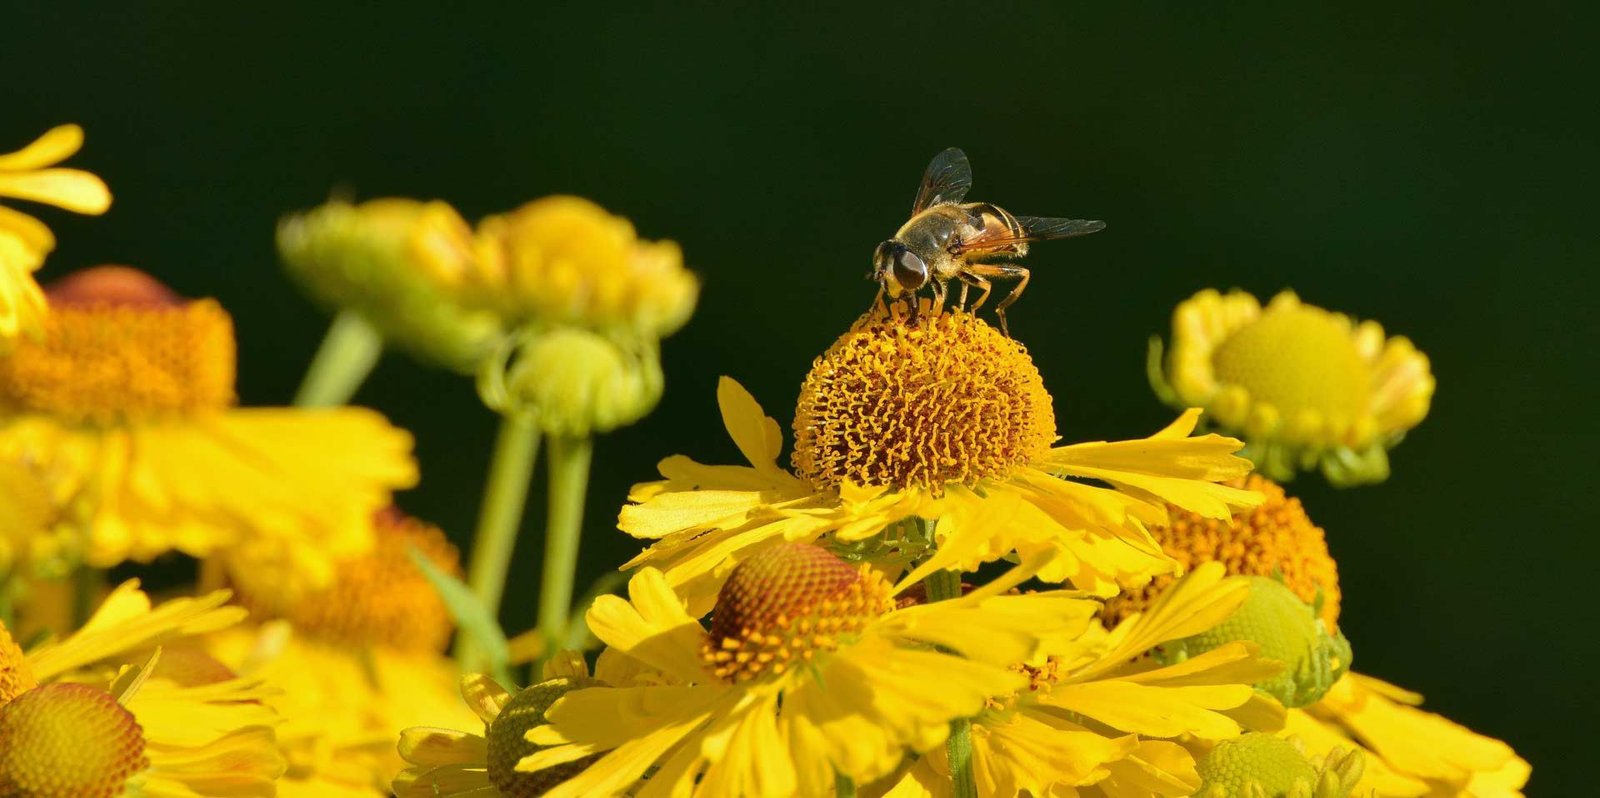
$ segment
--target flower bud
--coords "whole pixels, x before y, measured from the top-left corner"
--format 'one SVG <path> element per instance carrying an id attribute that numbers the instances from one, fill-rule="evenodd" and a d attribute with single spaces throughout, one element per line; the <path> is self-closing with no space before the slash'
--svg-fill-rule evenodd
<path id="1" fill-rule="evenodd" d="M 426 202 L 386 197 L 358 205 L 337 200 L 303 213 L 289 215 L 278 225 L 278 248 L 288 273 L 316 300 L 336 310 L 352 310 L 380 331 L 387 341 L 428 362 L 463 372 L 473 371 L 501 333 L 494 314 L 467 306 L 464 299 L 482 279 L 474 260 L 471 229 L 452 207 L 441 201 Z"/>
<path id="2" fill-rule="evenodd" d="M 502 369 L 491 362 L 483 391 L 487 404 L 501 412 L 531 414 L 536 425 L 547 434 L 580 437 L 603 433 L 636 421 L 652 410 L 662 394 L 663 378 L 659 357 L 653 342 L 626 343 L 586 330 L 566 327 L 528 332 L 514 348 L 508 365 Z"/>
<path id="3" fill-rule="evenodd" d="M 1201 634 L 1165 645 L 1157 652 L 1158 658 L 1170 662 L 1197 655 L 1235 641 L 1249 641 L 1258 645 L 1262 657 L 1283 662 L 1287 668 L 1277 676 L 1255 685 L 1256 689 L 1275 698 L 1287 707 L 1302 707 L 1317 702 L 1349 668 L 1352 656 L 1350 644 L 1341 633 L 1330 633 L 1324 621 L 1318 618 L 1314 606 L 1303 601 L 1279 580 L 1263 577 L 1249 577 L 1250 593 L 1238 610 L 1222 623 Z"/>
<path id="4" fill-rule="evenodd" d="M 1251 733 L 1218 744 L 1198 765 L 1197 770 L 1204 781 L 1195 798 L 1350 798 L 1363 772 L 1363 761 L 1358 750 L 1335 751 L 1319 762 L 1308 758 L 1296 743 L 1269 734 Z"/>

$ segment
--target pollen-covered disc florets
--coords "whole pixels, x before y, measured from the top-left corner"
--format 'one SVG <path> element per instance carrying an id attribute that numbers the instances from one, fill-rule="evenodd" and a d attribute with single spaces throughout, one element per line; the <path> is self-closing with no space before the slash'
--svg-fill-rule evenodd
<path id="1" fill-rule="evenodd" d="M 1188 569 L 1210 561 L 1221 561 L 1229 575 L 1273 577 L 1280 580 L 1304 602 L 1320 605 L 1319 616 L 1330 629 L 1337 627 L 1341 598 L 1336 561 L 1330 555 L 1323 530 L 1310 519 L 1299 499 L 1287 496 L 1281 486 L 1259 475 L 1250 475 L 1241 486 L 1264 495 L 1264 501 L 1255 508 L 1235 513 L 1229 520 L 1214 519 L 1168 506 L 1168 524 L 1150 526 L 1150 531 L 1168 555 Z M 1171 575 L 1159 575 L 1143 588 L 1131 589 L 1107 601 L 1103 615 L 1111 623 L 1149 608 L 1177 578 Z"/>
<path id="2" fill-rule="evenodd" d="M 0 361 L 0 401 L 14 410 L 42 412 L 73 422 L 112 423 L 131 417 L 182 415 L 230 406 L 234 400 L 236 354 L 231 317 L 212 300 L 186 301 L 146 274 L 126 267 L 104 266 L 77 272 L 46 289 L 52 310 L 38 341 L 23 341 L 9 358 Z"/>
<path id="3" fill-rule="evenodd" d="M 716 675 L 732 683 L 786 672 L 794 663 L 809 661 L 819 653 L 836 649 L 843 639 L 861 632 L 873 619 L 895 608 L 889 584 L 867 565 L 853 566 L 820 547 L 801 544 L 780 544 L 754 556 L 737 566 L 719 593 L 713 613 L 710 632 L 702 648 L 703 659 Z"/>
<path id="4" fill-rule="evenodd" d="M 863 319 L 816 360 L 803 385 L 794 420 L 796 440 L 793 462 L 797 471 L 820 489 L 833 489 L 847 481 L 863 485 L 938 490 L 947 483 L 975 484 L 985 478 L 1005 476 L 1043 453 L 1057 437 L 1051 398 L 1024 347 L 968 313 L 925 314 L 915 323 L 874 315 Z"/>
<path id="5" fill-rule="evenodd" d="M 11 636 L 4 623 L 0 623 L 0 706 L 38 685 L 32 669 L 20 647 Z"/>
<path id="6" fill-rule="evenodd" d="M 460 576 L 459 554 L 440 529 L 392 509 L 380 512 L 375 519 L 376 540 L 372 551 L 337 563 L 333 582 L 325 588 L 286 594 L 273 579 L 256 579 L 248 568 L 236 568 L 233 578 L 240 602 L 261 618 L 284 618 L 306 634 L 330 642 L 359 646 L 376 645 L 399 650 L 436 652 L 443 649 L 454 626 L 447 608 L 409 555 L 414 548 L 448 575 Z"/>
<path id="7" fill-rule="evenodd" d="M 123 794 L 128 779 L 148 766 L 142 731 L 134 716 L 105 691 L 81 684 L 61 683 L 34 688 L 0 707 L 0 795 L 33 798 L 109 798 Z"/>
<path id="8" fill-rule="evenodd" d="M 587 678 L 553 678 L 526 688 L 511 697 L 487 728 L 487 768 L 489 780 L 501 796 L 512 798 L 530 798 L 541 795 L 552 787 L 575 776 L 599 758 L 599 754 L 534 772 L 520 772 L 515 769 L 520 760 L 538 751 L 540 747 L 524 739 L 529 730 L 546 723 L 545 713 L 560 697 L 573 690 L 605 686 L 603 682 Z"/>

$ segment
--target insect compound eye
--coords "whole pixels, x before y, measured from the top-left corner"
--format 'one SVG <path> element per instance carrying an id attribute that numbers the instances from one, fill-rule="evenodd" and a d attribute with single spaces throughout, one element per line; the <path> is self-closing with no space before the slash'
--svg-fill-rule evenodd
<path id="1" fill-rule="evenodd" d="M 892 265 L 893 275 L 897 283 L 904 289 L 908 291 L 914 291 L 925 285 L 928 279 L 928 268 L 926 263 L 918 256 L 902 246 L 897 248 L 892 257 Z"/>

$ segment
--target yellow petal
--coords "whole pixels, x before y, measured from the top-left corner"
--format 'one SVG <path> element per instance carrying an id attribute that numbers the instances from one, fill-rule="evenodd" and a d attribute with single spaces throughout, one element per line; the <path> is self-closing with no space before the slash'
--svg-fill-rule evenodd
<path id="1" fill-rule="evenodd" d="M 97 215 L 105 212 L 111 204 L 111 195 L 108 187 L 98 176 L 82 170 L 60 168 L 16 173 L 0 172 L 0 195 L 48 204 L 79 213 Z"/>
<path id="2" fill-rule="evenodd" d="M 759 469 L 776 468 L 775 462 L 782 446 L 781 429 L 775 420 L 766 416 L 759 404 L 745 388 L 732 378 L 724 376 L 719 381 L 717 394 L 718 402 L 726 429 L 748 462 Z"/>
<path id="3" fill-rule="evenodd" d="M 0 155 L 0 171 L 19 171 L 39 169 L 63 161 L 81 148 L 84 137 L 82 128 L 75 124 L 65 124 L 51 129 L 20 150 Z"/>
<path id="4" fill-rule="evenodd" d="M 589 627 L 598 638 L 629 656 L 685 682 L 703 681 L 708 677 L 701 665 L 699 650 L 705 636 L 704 628 L 688 613 L 659 570 L 645 567 L 629 581 L 629 602 L 617 596 L 603 596 L 596 600 L 586 615 Z"/>
<path id="5" fill-rule="evenodd" d="M 487 740 L 482 736 L 466 732 L 444 729 L 419 727 L 402 730 L 398 750 L 403 759 L 416 765 L 431 766 L 454 764 L 486 763 L 488 759 Z"/>

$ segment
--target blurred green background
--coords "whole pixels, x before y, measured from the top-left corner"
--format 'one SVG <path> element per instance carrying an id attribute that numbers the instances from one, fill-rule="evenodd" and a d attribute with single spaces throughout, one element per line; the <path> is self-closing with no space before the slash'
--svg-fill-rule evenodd
<path id="1" fill-rule="evenodd" d="M 1410 336 L 1431 356 L 1440 387 L 1431 418 L 1394 453 L 1395 477 L 1380 487 L 1336 492 L 1311 476 L 1292 485 L 1328 533 L 1346 585 L 1345 623 L 1362 670 L 1427 693 L 1430 708 L 1511 742 L 1534 763 L 1536 795 L 1585 795 L 1583 721 L 1592 716 L 1594 508 L 1596 289 L 1595 193 L 1600 171 L 1593 8 L 1552 4 L 1230 4 L 1226 11 L 1181 4 L 793 8 L 746 12 L 571 6 L 240 4 L 168 2 L 112 5 L 16 4 L 6 15 L 7 86 L 0 144 L 17 146 L 56 122 L 78 121 L 88 129 L 87 150 L 73 162 L 107 178 L 117 202 L 100 220 L 45 213 L 62 242 L 42 276 L 101 261 L 137 264 L 191 295 L 216 295 L 237 317 L 245 402 L 286 403 L 327 321 L 279 275 L 271 239 L 278 215 L 323 201 L 331 191 L 447 198 L 472 219 L 554 191 L 584 194 L 633 219 L 646 236 L 678 239 L 705 286 L 694 322 L 664 345 L 669 391 L 654 416 L 599 443 L 579 585 L 637 550 L 612 524 L 630 483 L 652 477 L 655 460 L 678 451 L 712 462 L 734 462 L 713 403 L 717 375 L 735 375 L 785 424 L 808 364 L 870 301 L 869 254 L 904 218 L 923 165 L 943 146 L 964 146 L 976 167 L 974 196 L 1022 213 L 1105 218 L 1106 233 L 1036 248 L 1034 281 L 1011 321 L 1043 369 L 1067 440 L 1146 435 L 1170 418 L 1144 385 L 1144 340 L 1166 326 L 1171 306 L 1203 286 L 1244 287 L 1264 297 L 1282 287 Z M 425 480 L 402 504 L 467 539 L 494 424 L 466 381 L 390 356 L 358 397 L 416 433 Z M 536 497 L 519 547 L 505 624 L 530 627 L 543 508 Z"/>

